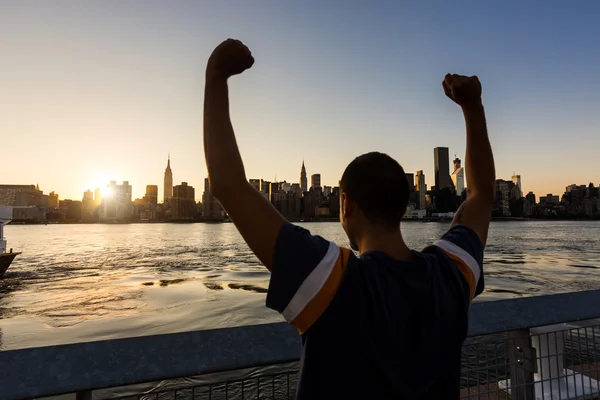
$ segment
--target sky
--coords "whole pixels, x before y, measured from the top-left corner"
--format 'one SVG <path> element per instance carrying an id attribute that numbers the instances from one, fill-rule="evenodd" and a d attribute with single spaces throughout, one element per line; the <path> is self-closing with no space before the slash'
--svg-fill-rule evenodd
<path id="1" fill-rule="evenodd" d="M 0 184 L 38 184 L 45 193 L 56 191 L 62 198 L 81 199 L 83 191 L 105 186 L 111 180 L 131 182 L 134 197 L 143 197 L 146 184 L 157 184 L 162 199 L 164 170 L 169 152 L 175 185 L 185 181 L 196 188 L 196 199 L 201 199 L 206 175 L 202 141 L 202 113 L 205 64 L 213 48 L 229 36 L 247 43 L 257 61 L 251 70 L 230 80 L 231 115 L 248 178 L 298 182 L 303 159 L 309 175 L 320 172 L 323 184 L 336 186 L 346 165 L 357 155 L 374 150 L 385 152 L 399 161 L 407 172 L 424 171 L 428 186 L 433 185 L 433 147 L 444 146 L 464 161 L 465 145 L 464 122 L 459 108 L 445 97 L 440 84 L 446 72 L 480 76 L 490 138 L 495 156 L 497 178 L 510 179 L 513 172 L 521 175 L 524 192 L 561 194 L 570 183 L 599 185 L 600 103 L 600 3 L 592 1 L 566 2 L 396 1 L 392 2 L 320 1 L 109 1 L 0 1 Z"/>

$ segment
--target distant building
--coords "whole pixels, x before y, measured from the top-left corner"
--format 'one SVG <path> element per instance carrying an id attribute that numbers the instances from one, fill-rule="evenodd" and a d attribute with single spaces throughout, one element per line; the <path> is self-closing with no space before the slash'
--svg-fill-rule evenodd
<path id="1" fill-rule="evenodd" d="M 256 189 L 258 191 L 262 190 L 261 189 L 261 179 L 249 179 L 249 181 L 250 185 Z"/>
<path id="2" fill-rule="evenodd" d="M 165 170 L 164 177 L 164 200 L 163 198 L 164 203 L 168 203 L 169 201 L 173 196 L 173 176 L 172 171 L 170 165 L 170 154 L 168 157 L 168 161 L 167 166 Z"/>
<path id="3" fill-rule="evenodd" d="M 208 178 L 205 178 L 204 183 L 204 192 L 202 198 L 202 213 L 204 218 L 207 219 L 222 220 L 224 217 L 224 212 L 220 204 L 217 200 L 212 194 L 210 190 L 210 186 Z"/>
<path id="4" fill-rule="evenodd" d="M 535 211 L 536 203 L 536 196 L 533 192 L 529 192 L 525 197 L 524 211 L 524 215 L 526 216 L 530 216 L 534 215 Z"/>
<path id="5" fill-rule="evenodd" d="M 270 200 L 270 196 L 271 182 L 267 181 L 261 179 L 260 191 L 267 200 Z"/>
<path id="6" fill-rule="evenodd" d="M 0 185 L 0 205 L 19 206 L 36 206 L 46 208 L 48 207 L 48 196 L 45 197 L 37 185 Z"/>
<path id="7" fill-rule="evenodd" d="M 94 194 L 91 190 L 87 190 L 87 191 L 83 193 L 82 202 L 88 202 L 92 203 L 94 200 Z"/>
<path id="8" fill-rule="evenodd" d="M 94 194 L 91 190 L 87 190 L 87 191 L 83 193 L 83 196 L 81 204 L 81 209 L 82 207 L 80 219 L 85 221 L 89 221 L 93 219 L 97 206 L 94 200 Z"/>
<path id="9" fill-rule="evenodd" d="M 76 201 L 67 199 L 60 201 L 59 206 L 60 213 L 62 214 L 64 220 L 72 222 L 78 222 L 82 220 L 83 212 L 83 206 L 81 201 Z"/>
<path id="10" fill-rule="evenodd" d="M 300 184 L 296 183 L 293 183 L 291 186 L 290 190 L 294 193 L 298 195 L 301 195 L 302 191 Z"/>
<path id="11" fill-rule="evenodd" d="M 152 205 L 156 206 L 158 203 L 158 186 L 156 185 L 147 185 L 146 188 L 145 200 L 147 205 Z"/>
<path id="12" fill-rule="evenodd" d="M 415 187 L 417 196 L 416 197 L 417 201 L 416 208 L 420 210 L 423 210 L 427 208 L 426 193 L 427 195 L 427 186 L 425 182 L 425 176 L 422 170 L 419 170 L 415 179 Z"/>
<path id="13" fill-rule="evenodd" d="M 312 175 L 311 176 L 311 188 L 315 189 L 321 187 L 321 175 L 319 174 L 314 174 Z"/>
<path id="14" fill-rule="evenodd" d="M 409 188 L 409 194 L 408 205 L 411 206 L 416 206 L 417 200 L 416 195 L 414 174 L 412 173 L 405 173 L 408 182 Z"/>
<path id="15" fill-rule="evenodd" d="M 94 201 L 98 207 L 101 203 L 102 199 L 102 191 L 100 188 L 96 188 L 94 192 Z"/>
<path id="16" fill-rule="evenodd" d="M 494 216 L 505 217 L 511 216 L 510 209 L 510 190 L 512 182 L 503 180 L 498 178 L 495 183 L 495 189 L 494 212 Z"/>
<path id="17" fill-rule="evenodd" d="M 308 190 L 307 183 L 307 175 L 304 163 L 304 160 L 302 163 L 300 178 L 300 186 L 303 192 L 305 192 Z"/>
<path id="18" fill-rule="evenodd" d="M 454 170 L 451 176 L 451 178 L 455 188 L 457 196 L 462 196 L 465 187 L 464 184 L 464 169 L 461 165 L 461 160 L 458 158 L 454 158 Z"/>
<path id="19" fill-rule="evenodd" d="M 131 219 L 133 215 L 132 192 L 132 187 L 128 181 L 123 181 L 121 185 L 116 184 L 116 181 L 111 181 L 107 187 L 108 195 L 102 199 L 102 206 L 101 219 L 107 221 L 122 221 Z"/>
<path id="20" fill-rule="evenodd" d="M 435 147 L 434 150 L 434 164 L 435 182 L 436 190 L 441 190 L 445 188 L 452 188 L 452 183 L 449 171 L 449 149 L 446 147 Z"/>
<path id="21" fill-rule="evenodd" d="M 178 185 L 173 188 L 173 192 L 172 205 L 173 209 L 172 218 L 178 220 L 190 220 L 195 218 L 196 214 L 195 193 L 195 189 L 187 184 L 187 182 L 182 182 L 181 185 Z"/>
<path id="22" fill-rule="evenodd" d="M 324 196 L 329 197 L 331 193 L 332 189 L 332 187 L 330 186 L 324 186 L 323 188 L 323 192 Z"/>
<path id="23" fill-rule="evenodd" d="M 48 208 L 51 209 L 57 209 L 59 206 L 59 197 L 53 190 L 48 196 Z"/>
<path id="24" fill-rule="evenodd" d="M 518 198 L 524 197 L 523 196 L 523 194 L 521 180 L 521 176 L 519 175 L 513 174 L 512 179 L 513 184 L 518 188 L 515 194 L 518 194 Z"/>
<path id="25" fill-rule="evenodd" d="M 558 195 L 548 194 L 545 196 L 541 196 L 539 200 L 540 207 L 541 206 L 549 207 L 558 206 L 560 203 L 560 199 Z"/>
<path id="26" fill-rule="evenodd" d="M 278 182 L 271 182 L 269 185 L 269 190 L 268 199 L 273 203 L 278 200 L 278 196 L 280 189 L 280 183 Z"/>

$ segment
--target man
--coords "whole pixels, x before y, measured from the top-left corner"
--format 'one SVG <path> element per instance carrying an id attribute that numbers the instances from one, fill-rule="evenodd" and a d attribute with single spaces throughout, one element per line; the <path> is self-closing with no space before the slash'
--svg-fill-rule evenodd
<path id="1" fill-rule="evenodd" d="M 483 291 L 482 261 L 492 208 L 495 175 L 493 157 L 488 138 L 479 80 L 475 77 L 447 75 L 442 83 L 446 95 L 461 107 L 466 121 L 467 138 L 466 169 L 470 194 L 457 213 L 449 231 L 439 240 L 419 252 L 411 250 L 405 244 L 400 229 L 401 219 L 406 210 L 408 195 L 407 179 L 401 166 L 389 156 L 379 153 L 364 154 L 350 163 L 341 178 L 340 220 L 354 250 L 360 253 L 359 258 L 352 252 L 290 223 L 247 181 L 229 115 L 227 79 L 251 67 L 255 62 L 248 48 L 238 41 L 229 39 L 217 46 L 207 64 L 204 112 L 204 146 L 212 194 L 219 200 L 254 253 L 272 273 L 266 303 L 297 328 L 302 336 L 303 347 L 297 397 L 301 399 L 443 399 L 459 397 L 461 347 L 467 333 L 468 310 L 473 298 Z"/>

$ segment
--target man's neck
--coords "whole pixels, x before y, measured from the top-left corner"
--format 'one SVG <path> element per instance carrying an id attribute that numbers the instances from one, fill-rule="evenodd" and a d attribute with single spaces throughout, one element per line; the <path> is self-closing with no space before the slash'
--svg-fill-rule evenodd
<path id="1" fill-rule="evenodd" d="M 388 231 L 373 229 L 366 233 L 357 243 L 359 251 L 361 255 L 367 252 L 374 251 L 382 252 L 395 259 L 405 261 L 409 261 L 413 259 L 413 256 L 411 251 L 405 243 L 399 229 L 396 231 Z"/>

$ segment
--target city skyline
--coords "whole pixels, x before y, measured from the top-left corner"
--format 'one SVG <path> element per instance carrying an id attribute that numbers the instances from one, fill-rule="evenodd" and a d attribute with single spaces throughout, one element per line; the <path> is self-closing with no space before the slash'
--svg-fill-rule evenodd
<path id="1" fill-rule="evenodd" d="M 251 47 L 257 64 L 244 75 L 231 80 L 232 117 L 248 178 L 298 180 L 298 163 L 304 158 L 309 176 L 319 172 L 324 183 L 338 182 L 346 165 L 356 156 L 374 150 L 388 152 L 409 172 L 423 171 L 429 188 L 434 185 L 434 166 L 430 156 L 432 147 L 447 147 L 452 155 L 464 160 L 464 123 L 459 109 L 444 97 L 440 83 L 447 72 L 480 75 L 498 177 L 508 179 L 514 170 L 523 177 L 523 190 L 542 194 L 563 192 L 562 182 L 598 182 L 597 159 L 600 94 L 600 56 L 591 50 L 600 31 L 594 17 L 600 9 L 600 4 L 539 6 L 532 4 L 475 4 L 465 9 L 443 7 L 442 3 L 365 5 L 309 2 L 272 4 L 265 8 L 256 2 L 234 6 L 218 3 L 148 1 L 143 8 L 120 2 L 62 2 L 60 6 L 36 1 L 4 3 L 0 23 L 4 64 L 0 65 L 0 126 L 4 165 L 9 166 L 1 181 L 7 184 L 36 184 L 65 198 L 79 199 L 84 191 L 106 186 L 111 180 L 133 182 L 133 197 L 143 197 L 145 185 L 162 183 L 165 154 L 170 151 L 173 158 L 173 184 L 184 182 L 201 189 L 206 175 L 202 142 L 203 71 L 210 51 L 226 37 L 238 37 Z"/>

